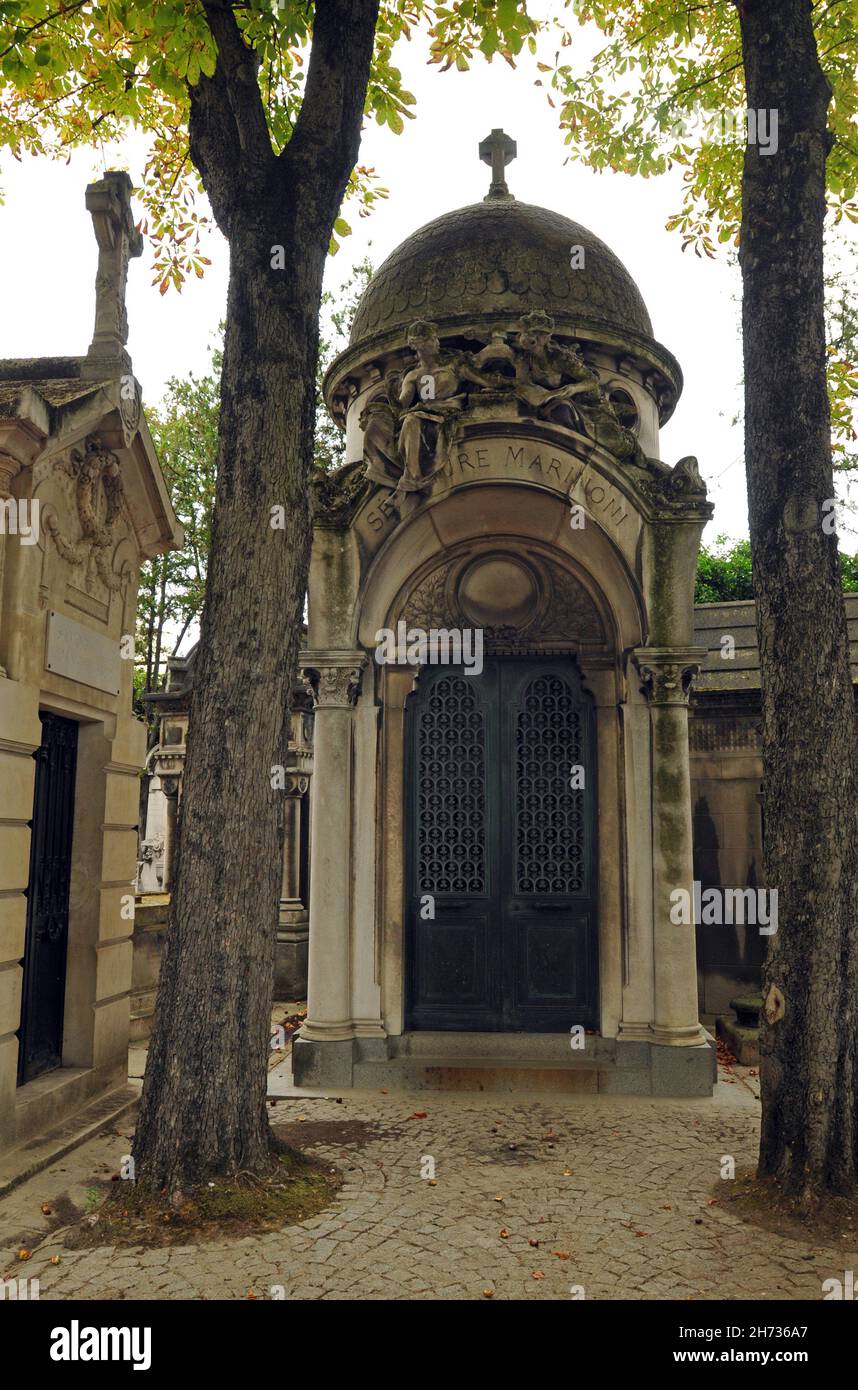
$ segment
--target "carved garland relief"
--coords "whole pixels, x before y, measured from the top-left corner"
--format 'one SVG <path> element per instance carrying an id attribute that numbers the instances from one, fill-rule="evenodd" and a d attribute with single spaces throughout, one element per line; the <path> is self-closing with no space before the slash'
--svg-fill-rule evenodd
<path id="1" fill-rule="evenodd" d="M 83 450 L 72 449 L 67 460 L 56 465 L 55 472 L 73 481 L 73 500 L 81 532 L 76 540 L 71 540 L 64 531 L 56 514 L 51 511 L 44 519 L 44 528 L 52 536 L 58 552 L 73 567 L 87 566 L 87 580 L 97 576 L 110 593 L 122 588 L 123 578 L 112 570 L 112 556 L 119 539 L 117 527 L 123 512 L 124 492 L 119 461 L 115 454 L 104 447 L 97 436 L 89 436 Z"/>

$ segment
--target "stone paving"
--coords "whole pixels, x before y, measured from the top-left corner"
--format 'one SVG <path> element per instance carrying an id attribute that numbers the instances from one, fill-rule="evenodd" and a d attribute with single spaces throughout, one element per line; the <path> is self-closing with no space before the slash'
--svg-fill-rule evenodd
<path id="1" fill-rule="evenodd" d="M 346 1182 L 331 1207 L 311 1220 L 274 1234 L 167 1249 L 66 1250 L 61 1231 L 46 1236 L 23 1265 L 14 1260 L 15 1225 L 38 1224 L 40 1203 L 86 1191 L 88 1173 L 104 1179 L 128 1149 L 128 1124 L 97 1139 L 12 1192 L 0 1208 L 0 1267 L 8 1276 L 39 1278 L 41 1299 L 482 1299 L 596 1299 L 821 1299 L 823 1280 L 858 1267 L 858 1250 L 806 1245 L 745 1225 L 713 1199 L 725 1154 L 733 1157 L 739 1170 L 754 1163 L 759 1104 L 741 1075 L 721 1081 L 712 1101 L 416 1092 L 351 1092 L 341 1098 L 281 1100 L 272 1110 L 272 1121 L 342 1170 Z"/>

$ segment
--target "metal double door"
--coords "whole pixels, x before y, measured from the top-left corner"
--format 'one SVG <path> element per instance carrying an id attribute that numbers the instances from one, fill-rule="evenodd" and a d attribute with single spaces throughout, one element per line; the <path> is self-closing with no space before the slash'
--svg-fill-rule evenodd
<path id="1" fill-rule="evenodd" d="M 454 667 L 427 667 L 422 673 L 407 710 L 408 851 L 407 1026 L 416 1029 L 496 1031 L 565 1031 L 575 1023 L 597 1028 L 596 785 L 594 710 L 573 660 L 495 658 L 476 676 Z"/>

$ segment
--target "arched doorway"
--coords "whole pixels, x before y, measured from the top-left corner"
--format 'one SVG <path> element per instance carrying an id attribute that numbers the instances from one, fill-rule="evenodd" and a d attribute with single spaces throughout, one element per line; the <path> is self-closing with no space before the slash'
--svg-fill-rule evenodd
<path id="1" fill-rule="evenodd" d="M 425 668 L 407 705 L 407 1026 L 415 1029 L 557 1032 L 577 1023 L 598 1029 L 595 711 L 572 658 L 489 656 L 479 676 L 451 666 Z"/>

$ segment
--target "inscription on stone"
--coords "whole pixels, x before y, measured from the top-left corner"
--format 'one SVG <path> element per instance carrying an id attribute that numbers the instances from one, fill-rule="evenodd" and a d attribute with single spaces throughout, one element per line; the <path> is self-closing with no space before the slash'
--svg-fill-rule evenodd
<path id="1" fill-rule="evenodd" d="M 517 477 L 545 483 L 563 495 L 581 501 L 591 515 L 620 535 L 624 524 L 628 525 L 628 504 L 623 494 L 591 469 L 583 460 L 555 454 L 549 449 L 540 449 L 525 443 L 493 441 L 484 445 L 471 444 L 454 452 L 435 489 L 439 492 L 477 478 Z M 399 515 L 391 494 L 378 498 L 364 515 L 367 526 L 377 535 L 391 528 Z"/>

